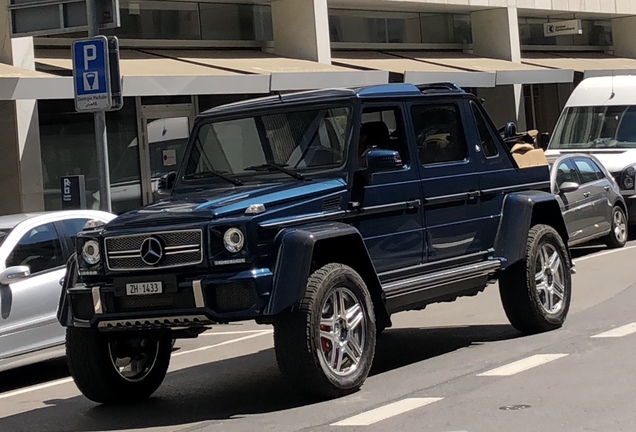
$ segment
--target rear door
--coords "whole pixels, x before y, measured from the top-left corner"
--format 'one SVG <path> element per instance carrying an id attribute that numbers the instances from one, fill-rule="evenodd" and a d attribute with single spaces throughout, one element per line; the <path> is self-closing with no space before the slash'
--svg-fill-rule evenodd
<path id="1" fill-rule="evenodd" d="M 64 343 L 64 330 L 56 320 L 56 309 L 61 289 L 59 282 L 65 272 L 65 259 L 58 231 L 53 223 L 45 223 L 28 229 L 12 244 L 7 244 L 9 238 L 3 245 L 4 256 L 0 257 L 0 269 L 22 265 L 29 266 L 31 273 L 29 277 L 6 286 L 0 284 L 0 358 L 7 357 Z"/>

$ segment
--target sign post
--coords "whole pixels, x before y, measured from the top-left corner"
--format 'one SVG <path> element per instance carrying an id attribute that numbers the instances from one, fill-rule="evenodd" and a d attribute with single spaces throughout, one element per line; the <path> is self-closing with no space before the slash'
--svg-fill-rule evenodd
<path id="1" fill-rule="evenodd" d="M 110 185 L 106 117 L 105 111 L 121 108 L 123 101 L 121 91 L 118 60 L 118 46 L 116 38 L 108 38 L 104 36 L 99 36 L 99 23 L 96 0 L 87 0 L 86 7 L 87 12 L 88 38 L 74 41 L 72 50 L 73 58 L 73 72 L 75 95 L 75 107 L 78 112 L 94 112 L 98 173 L 100 210 L 112 212 Z M 111 59 L 115 63 L 111 72 Z"/>

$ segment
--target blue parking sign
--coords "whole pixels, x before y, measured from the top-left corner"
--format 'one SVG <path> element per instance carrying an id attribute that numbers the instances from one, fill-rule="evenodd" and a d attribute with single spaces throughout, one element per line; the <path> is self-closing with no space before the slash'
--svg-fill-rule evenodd
<path id="1" fill-rule="evenodd" d="M 110 82 L 109 57 L 108 39 L 104 36 L 97 36 L 92 38 L 77 40 L 73 42 L 72 52 L 73 56 L 73 72 L 76 110 L 84 112 L 106 110 L 110 109 L 112 105 Z"/>

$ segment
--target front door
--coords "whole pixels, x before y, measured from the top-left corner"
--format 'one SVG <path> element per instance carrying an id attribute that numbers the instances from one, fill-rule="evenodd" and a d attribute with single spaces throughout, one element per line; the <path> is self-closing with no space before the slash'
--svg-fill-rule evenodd
<path id="1" fill-rule="evenodd" d="M 142 144 L 139 148 L 141 180 L 141 188 L 143 204 L 150 204 L 159 198 L 158 187 L 159 178 L 173 171 L 177 171 L 185 150 L 195 114 L 193 104 L 179 104 L 177 105 L 157 105 L 141 106 L 141 115 L 139 129 Z"/>

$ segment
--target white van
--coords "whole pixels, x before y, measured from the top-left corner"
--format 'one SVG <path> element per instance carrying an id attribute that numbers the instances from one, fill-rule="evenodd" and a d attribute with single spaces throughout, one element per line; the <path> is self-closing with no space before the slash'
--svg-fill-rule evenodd
<path id="1" fill-rule="evenodd" d="M 636 224 L 636 195 L 635 191 L 636 177 L 636 76 L 591 77 L 582 81 L 572 93 L 558 121 L 546 151 L 546 156 L 575 152 L 593 154 L 602 162 L 617 182 L 628 205 L 629 220 L 630 224 Z"/>

